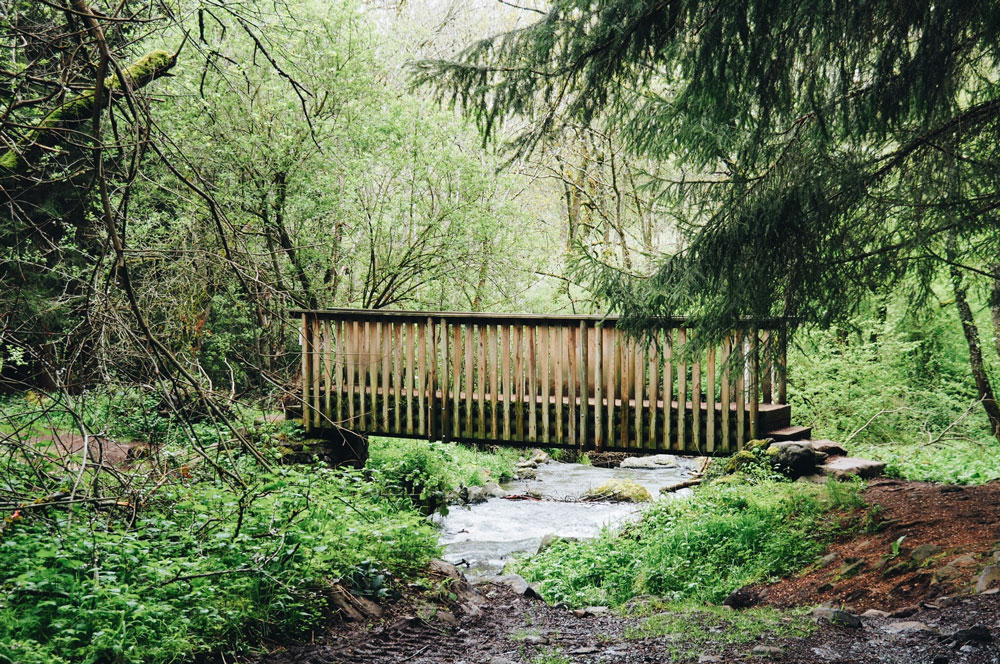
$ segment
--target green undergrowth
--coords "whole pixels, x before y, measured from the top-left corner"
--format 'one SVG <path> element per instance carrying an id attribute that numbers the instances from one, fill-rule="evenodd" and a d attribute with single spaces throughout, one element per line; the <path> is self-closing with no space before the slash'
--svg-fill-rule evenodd
<path id="1" fill-rule="evenodd" d="M 835 535 L 851 525 L 830 513 L 834 510 L 859 510 L 864 507 L 859 483 L 816 485 L 765 480 L 755 485 L 716 485 L 701 488 L 688 499 L 659 501 L 645 511 L 640 520 L 617 531 L 605 530 L 597 539 L 583 542 L 560 540 L 539 554 L 516 562 L 516 570 L 537 586 L 549 602 L 564 602 L 573 606 L 600 605 L 618 606 L 636 596 L 649 595 L 675 600 L 693 600 L 717 603 L 738 587 L 792 574 L 816 558 Z"/>
<path id="2" fill-rule="evenodd" d="M 486 452 L 463 444 L 387 438 L 371 438 L 369 445 L 369 458 L 366 467 L 395 492 L 408 496 L 415 505 L 427 513 L 438 511 L 446 512 L 451 495 L 462 486 L 481 486 L 489 481 L 504 482 L 513 478 L 515 464 L 524 451 L 508 448 L 493 448 Z"/>
<path id="3" fill-rule="evenodd" d="M 789 355 L 789 395 L 794 423 L 813 426 L 813 438 L 828 438 L 846 444 L 850 454 L 885 461 L 889 475 L 906 479 L 978 485 L 1000 478 L 1000 442 L 992 435 L 970 374 L 967 346 L 952 306 L 931 312 L 917 320 L 898 302 L 890 302 L 882 318 L 862 313 L 851 328 L 797 334 Z M 980 329 L 989 329 L 984 320 Z"/>
<path id="4" fill-rule="evenodd" d="M 338 579 L 361 594 L 383 595 L 398 581 L 416 575 L 437 551 L 435 531 L 417 511 L 402 508 L 380 494 L 380 488 L 356 472 L 341 472 L 322 467 L 279 467 L 271 473 L 244 465 L 244 475 L 255 478 L 245 492 L 236 492 L 207 477 L 163 485 L 136 514 L 128 502 L 99 511 L 87 506 L 56 509 L 27 509 L 9 525 L 0 542 L 0 583 L 5 598 L 0 606 L 0 662 L 37 663 L 85 662 L 144 663 L 187 661 L 211 653 L 235 653 L 270 639 L 299 636 L 322 621 L 326 611 L 324 587 Z"/>
<path id="5" fill-rule="evenodd" d="M 729 610 L 725 607 L 708 605 L 691 601 L 671 602 L 653 600 L 628 610 L 628 614 L 643 617 L 638 625 L 627 630 L 624 636 L 629 639 L 660 638 L 666 645 L 670 661 L 694 658 L 705 651 L 706 646 L 755 643 L 766 638 L 799 638 L 807 636 L 815 630 L 815 623 L 809 619 L 807 609 L 784 611 L 766 607 L 759 607 L 738 611 Z"/>

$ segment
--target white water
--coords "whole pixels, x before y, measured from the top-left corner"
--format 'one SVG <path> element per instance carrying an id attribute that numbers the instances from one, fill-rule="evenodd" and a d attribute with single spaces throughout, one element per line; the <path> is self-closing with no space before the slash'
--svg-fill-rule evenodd
<path id="1" fill-rule="evenodd" d="M 637 504 L 578 502 L 582 495 L 612 478 L 629 479 L 643 485 L 655 499 L 660 499 L 660 488 L 691 478 L 696 461 L 678 457 L 676 467 L 657 469 L 598 468 L 586 465 L 551 462 L 538 466 L 536 480 L 519 480 L 503 487 L 513 494 L 524 494 L 530 491 L 542 496 L 542 500 L 515 500 L 493 498 L 484 503 L 468 507 L 454 506 L 447 517 L 437 519 L 441 529 L 440 543 L 444 546 L 444 559 L 471 574 L 499 574 L 513 552 L 536 552 L 543 537 L 549 534 L 582 539 L 596 537 L 603 527 L 620 525 L 637 517 L 643 507 Z M 674 495 L 684 495 L 688 490 L 683 490 Z"/>

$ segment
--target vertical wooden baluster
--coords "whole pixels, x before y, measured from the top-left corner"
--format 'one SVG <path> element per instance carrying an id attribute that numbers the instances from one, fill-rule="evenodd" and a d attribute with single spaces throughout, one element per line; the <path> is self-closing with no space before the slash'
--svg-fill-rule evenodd
<path id="1" fill-rule="evenodd" d="M 686 331 L 683 327 L 678 329 L 677 343 L 681 353 L 681 358 L 678 362 L 677 398 L 678 404 L 677 437 L 677 450 L 684 450 L 686 446 L 687 402 L 687 366 L 686 362 L 683 358 L 686 351 L 685 347 L 686 343 Z"/>
<path id="2" fill-rule="evenodd" d="M 356 428 L 357 424 L 355 420 L 355 400 L 354 396 L 355 390 L 356 347 L 358 335 L 358 325 L 356 321 L 345 321 L 344 325 L 346 353 L 345 351 L 345 357 L 347 380 L 347 392 L 349 425 L 351 429 Z"/>
<path id="3" fill-rule="evenodd" d="M 746 415 L 744 393 L 744 377 L 746 366 L 742 331 L 736 330 L 733 351 L 735 361 L 736 377 L 734 398 L 736 411 L 736 445 L 738 450 L 742 450 L 745 442 L 745 419 Z"/>
<path id="4" fill-rule="evenodd" d="M 619 353 L 619 333 L 617 327 L 608 329 L 608 338 L 607 359 L 608 363 L 607 372 L 608 405 L 607 410 L 607 438 L 609 445 L 613 446 L 617 444 L 615 433 L 615 415 L 618 387 L 620 382 L 618 372 L 619 366 L 617 360 Z"/>
<path id="5" fill-rule="evenodd" d="M 461 324 L 455 323 L 452 327 L 450 359 L 451 363 L 452 383 L 452 420 L 450 428 L 454 438 L 458 438 L 460 434 L 460 411 L 461 389 L 461 370 L 462 328 Z"/>
<path id="6" fill-rule="evenodd" d="M 568 435 L 567 443 L 574 446 L 578 446 L 576 421 L 577 411 L 576 401 L 577 365 L 577 348 L 576 327 L 565 326 L 567 340 L 566 345 L 566 375 L 568 398 L 568 419 L 567 423 Z"/>
<path id="7" fill-rule="evenodd" d="M 579 324 L 578 343 L 578 376 L 580 405 L 579 422 L 579 448 L 582 452 L 587 447 L 587 431 L 588 405 L 590 394 L 588 375 L 588 354 L 589 334 L 586 322 L 581 320 Z"/>
<path id="8" fill-rule="evenodd" d="M 359 413 L 360 427 L 362 431 L 367 431 L 367 394 L 366 390 L 368 369 L 366 360 L 368 351 L 367 345 L 368 333 L 368 322 L 359 322 L 358 331 L 357 367 L 359 394 Z"/>
<path id="9" fill-rule="evenodd" d="M 515 406 L 516 440 L 520 442 L 524 442 L 524 413 L 525 409 L 524 394 L 524 368 L 523 327 L 520 323 L 512 328 L 511 341 L 513 348 L 514 372 L 513 379 L 514 383 L 512 395 Z"/>
<path id="10" fill-rule="evenodd" d="M 645 387 L 646 350 L 643 341 L 637 340 L 633 343 L 633 359 L 634 365 L 633 372 L 634 384 L 633 388 L 635 395 L 634 426 L 635 446 L 640 449 L 646 448 L 646 442 L 643 436 L 643 417 L 645 410 L 644 404 L 646 400 Z"/>
<path id="11" fill-rule="evenodd" d="M 692 377 L 691 381 L 692 421 L 692 441 L 689 450 L 701 453 L 704 448 L 701 446 L 702 428 L 701 405 L 702 401 L 701 386 L 701 367 L 700 356 L 696 356 L 695 360 L 692 364 L 691 373 Z"/>
<path id="12" fill-rule="evenodd" d="M 321 325 L 323 336 L 323 398 L 324 403 L 323 410 L 325 426 L 329 426 L 334 419 L 334 415 L 332 406 L 333 386 L 333 346 L 332 342 L 331 321 L 328 319 L 321 321 Z"/>
<path id="13" fill-rule="evenodd" d="M 758 333 L 755 327 L 749 339 L 750 349 L 750 365 L 749 376 L 750 384 L 748 388 L 749 406 L 749 437 L 756 440 L 759 436 L 759 402 L 760 398 L 759 389 L 760 370 L 759 361 L 759 346 L 760 342 Z"/>
<path id="14" fill-rule="evenodd" d="M 731 336 L 727 334 L 723 341 L 722 350 L 723 354 L 722 361 L 721 388 L 721 408 L 722 412 L 721 429 L 721 440 L 722 450 L 728 453 L 732 451 L 732 444 L 730 434 L 730 422 L 732 402 L 730 387 L 731 363 L 730 364 L 731 346 Z"/>
<path id="15" fill-rule="evenodd" d="M 541 379 L 540 377 L 542 400 L 542 439 L 544 443 L 551 443 L 550 414 L 550 399 L 552 380 L 550 373 L 551 343 L 549 326 L 540 326 L 538 330 L 538 343 L 541 354 Z"/>
<path id="16" fill-rule="evenodd" d="M 707 385 L 706 392 L 707 396 L 706 423 L 706 448 L 709 454 L 714 452 L 716 448 L 716 397 L 715 393 L 716 377 L 716 350 L 714 345 L 708 348 L 707 353 Z"/>
<path id="17" fill-rule="evenodd" d="M 392 331 L 390 322 L 384 322 L 382 332 L 382 411 L 383 431 L 387 433 L 391 431 L 389 421 L 389 401 L 391 374 L 390 366 L 392 354 L 391 338 Z"/>
<path id="18" fill-rule="evenodd" d="M 633 365 L 632 360 L 632 343 L 624 332 L 620 332 L 616 355 L 618 364 L 621 400 L 620 417 L 620 432 L 619 445 L 623 448 L 629 448 L 630 432 L 630 414 L 631 382 L 630 378 Z"/>
<path id="19" fill-rule="evenodd" d="M 498 439 L 498 402 L 499 392 L 498 369 L 497 340 L 498 327 L 491 325 L 487 327 L 488 341 L 488 359 L 490 379 L 491 429 L 491 437 L 494 441 Z"/>
<path id="20" fill-rule="evenodd" d="M 776 366 L 777 372 L 778 392 L 777 396 L 779 404 L 787 404 L 787 324 L 782 320 L 778 332 L 779 335 Z"/>
<path id="21" fill-rule="evenodd" d="M 477 393 L 478 413 L 478 437 L 481 441 L 486 439 L 486 421 L 485 414 L 486 392 L 486 326 L 477 324 L 478 338 Z"/>
<path id="22" fill-rule="evenodd" d="M 404 349 L 402 341 L 402 331 L 403 325 L 400 321 L 393 324 L 392 348 L 393 370 L 393 387 L 394 397 L 393 401 L 394 413 L 394 425 L 393 429 L 394 433 L 403 433 L 401 404 L 402 394 L 402 366 L 404 353 Z"/>
<path id="23" fill-rule="evenodd" d="M 473 361 L 474 327 L 470 324 L 465 326 L 464 338 L 465 348 L 465 376 L 464 383 L 466 399 L 465 400 L 465 425 L 464 430 L 466 438 L 472 438 L 474 434 L 472 417 L 474 392 Z"/>
<path id="24" fill-rule="evenodd" d="M 311 340 L 312 370 L 311 374 L 312 384 L 312 421 L 315 428 L 323 427 L 322 415 L 321 392 L 322 369 L 321 365 L 322 347 L 322 342 L 319 319 L 314 314 L 311 318 Z"/>
<path id="25" fill-rule="evenodd" d="M 345 367 L 344 362 L 345 351 L 344 338 L 346 323 L 342 321 L 334 321 L 333 325 L 335 330 L 334 340 L 336 349 L 335 352 L 335 379 L 336 401 L 336 420 L 338 424 L 343 423 L 344 413 L 344 371 Z"/>
<path id="26" fill-rule="evenodd" d="M 511 339 L 511 329 L 509 325 L 503 325 L 501 328 L 501 350 L 503 390 L 502 394 L 503 404 L 503 441 L 513 441 L 511 429 Z"/>
<path id="27" fill-rule="evenodd" d="M 406 432 L 412 436 L 414 433 L 413 400 L 416 382 L 414 373 L 415 343 L 415 326 L 407 323 L 404 326 L 406 334 L 406 399 Z"/>
<path id="28" fill-rule="evenodd" d="M 552 348 L 553 358 L 554 388 L 554 410 L 553 414 L 555 421 L 555 443 L 560 444 L 564 443 L 563 436 L 563 348 L 564 343 L 563 328 L 561 326 L 553 328 L 550 338 L 550 343 Z"/>
<path id="29" fill-rule="evenodd" d="M 427 368 L 427 348 L 426 325 L 415 323 L 417 334 L 417 357 L 418 401 L 419 435 L 427 435 L 429 430 L 427 414 L 428 373 Z"/>
<path id="30" fill-rule="evenodd" d="M 448 389 L 448 362 L 445 348 L 447 344 L 446 337 L 448 330 L 448 322 L 443 318 L 436 320 L 428 315 L 427 322 L 427 331 L 430 336 L 432 353 L 431 360 L 431 391 L 429 401 L 428 417 L 431 424 L 430 436 L 432 440 L 443 440 L 446 434 L 444 426 L 444 413 L 447 403 L 445 395 Z M 438 394 L 440 394 L 441 404 L 440 409 L 437 404 Z M 438 413 L 442 421 L 438 424 Z"/>
<path id="31" fill-rule="evenodd" d="M 309 343 L 309 328 L 306 314 L 302 314 L 301 319 L 301 332 L 300 330 L 302 354 L 301 360 L 302 374 L 302 394 L 301 398 L 302 424 L 304 430 L 308 432 L 311 428 L 311 419 L 309 416 L 308 407 L 310 399 L 310 390 L 311 380 L 309 375 L 311 363 L 310 364 Z"/>
<path id="32" fill-rule="evenodd" d="M 772 369 L 773 345 L 770 330 L 764 330 L 760 336 L 760 345 L 758 349 L 757 355 L 761 363 L 760 369 L 761 401 L 766 404 L 773 403 L 772 390 Z"/>
<path id="33" fill-rule="evenodd" d="M 537 386 L 536 339 L 536 326 L 532 324 L 526 328 L 528 361 L 527 375 L 528 379 L 527 393 L 529 400 L 529 418 L 528 435 L 530 442 L 538 442 L 537 422 L 536 403 L 538 391 Z"/>
<path id="34" fill-rule="evenodd" d="M 595 325 L 594 368 L 594 384 L 595 394 L 594 417 L 594 426 L 595 450 L 599 452 L 603 450 L 604 432 L 602 417 L 604 411 L 603 394 L 604 390 L 603 379 L 603 339 L 604 333 L 603 324 L 599 322 Z"/>
<path id="35" fill-rule="evenodd" d="M 648 371 L 649 417 L 648 440 L 648 448 L 655 449 L 659 447 L 657 435 L 657 421 L 660 410 L 659 399 L 659 385 L 660 381 L 659 368 L 660 357 L 659 348 L 660 333 L 656 330 L 649 346 Z"/>
<path id="36" fill-rule="evenodd" d="M 663 449 L 670 449 L 671 445 L 672 423 L 674 409 L 673 396 L 673 372 L 672 357 L 674 344 L 673 339 L 674 334 L 673 329 L 668 327 L 664 332 L 663 398 L 663 414 L 664 418 L 663 427 Z"/>
<path id="37" fill-rule="evenodd" d="M 379 380 L 379 375 L 380 359 L 379 354 L 381 331 L 381 323 L 372 323 L 372 335 L 369 341 L 369 372 L 370 378 L 371 428 L 377 431 L 378 423 L 377 395 Z"/>

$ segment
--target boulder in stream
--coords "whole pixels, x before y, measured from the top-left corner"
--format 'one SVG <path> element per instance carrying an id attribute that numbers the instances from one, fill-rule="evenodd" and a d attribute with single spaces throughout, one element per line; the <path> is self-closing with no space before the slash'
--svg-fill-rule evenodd
<path id="1" fill-rule="evenodd" d="M 612 479 L 589 491 L 583 496 L 583 500 L 590 501 L 636 502 L 648 502 L 653 499 L 646 488 L 630 479 Z"/>
<path id="2" fill-rule="evenodd" d="M 630 457 L 623 459 L 618 467 L 623 468 L 655 469 L 677 467 L 677 460 L 675 456 L 668 454 L 658 454 L 656 455 Z"/>

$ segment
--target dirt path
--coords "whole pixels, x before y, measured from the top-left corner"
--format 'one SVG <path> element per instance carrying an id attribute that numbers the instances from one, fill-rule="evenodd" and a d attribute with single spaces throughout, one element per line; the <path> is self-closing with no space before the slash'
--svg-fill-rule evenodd
<path id="1" fill-rule="evenodd" d="M 836 626 L 825 619 L 794 613 L 737 614 L 716 609 L 675 613 L 662 606 L 614 613 L 579 617 L 570 611 L 513 593 L 508 587 L 491 585 L 472 590 L 459 580 L 452 584 L 460 599 L 447 608 L 415 598 L 395 604 L 374 628 L 343 624 L 335 626 L 315 644 L 284 649 L 263 660 L 267 664 L 444 663 L 525 664 L 679 662 L 818 662 L 900 664 L 1000 664 L 1000 594 L 964 594 L 1000 545 L 1000 484 L 963 488 L 884 480 L 871 485 L 866 497 L 881 508 L 871 533 L 834 543 L 825 561 L 797 577 L 756 589 L 764 603 L 782 607 L 827 604 L 859 613 L 872 607 L 894 614 L 865 616 L 852 626 Z M 890 545 L 907 536 L 895 549 Z M 955 572 L 937 573 L 950 566 Z"/>

